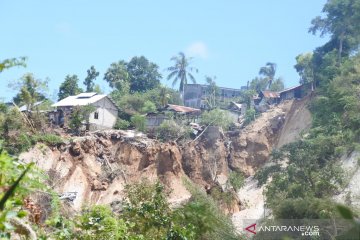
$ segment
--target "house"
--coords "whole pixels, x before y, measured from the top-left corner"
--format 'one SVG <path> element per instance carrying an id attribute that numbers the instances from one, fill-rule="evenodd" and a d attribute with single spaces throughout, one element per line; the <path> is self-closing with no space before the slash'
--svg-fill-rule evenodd
<path id="1" fill-rule="evenodd" d="M 199 84 L 185 84 L 184 87 L 184 102 L 185 106 L 190 107 L 201 109 L 205 109 L 207 106 L 206 99 L 208 92 L 209 85 Z M 237 89 L 221 87 L 218 87 L 219 91 L 219 97 L 220 101 L 225 101 L 223 100 L 241 96 L 242 91 L 244 91 L 245 87 L 242 87 L 242 89 Z"/>
<path id="2" fill-rule="evenodd" d="M 240 117 L 240 116 L 245 115 L 246 109 L 247 109 L 247 105 L 243 103 L 244 104 L 237 103 L 233 101 L 232 101 L 225 110 L 227 110 L 229 114 L 234 120 L 234 121 L 238 122 Z"/>
<path id="3" fill-rule="evenodd" d="M 295 99 L 299 99 L 306 95 L 306 91 L 309 87 L 311 85 L 307 84 L 303 84 L 301 85 L 300 85 L 283 90 L 279 92 L 280 96 L 280 101 L 292 99 L 297 98 Z"/>
<path id="4" fill-rule="evenodd" d="M 71 96 L 67 97 L 52 105 L 52 106 L 57 108 L 56 114 L 53 117 L 53 123 L 57 125 L 67 125 L 69 119 L 74 107 L 90 105 L 94 106 L 97 109 L 89 115 L 89 130 L 95 130 L 108 129 L 112 128 L 115 124 L 117 119 L 118 113 L 118 108 L 111 98 L 106 95 L 99 94 L 94 92 L 89 93 L 82 93 L 75 96 Z"/>
<path id="5" fill-rule="evenodd" d="M 272 104 L 276 104 L 280 102 L 280 94 L 278 92 L 268 91 L 261 91 L 259 94 L 257 99 L 258 103 L 255 105 L 262 105 L 267 104 L 271 105 Z"/>
<path id="6" fill-rule="evenodd" d="M 146 127 L 149 129 L 153 129 L 161 125 L 162 122 L 171 118 L 170 115 L 173 115 L 174 120 L 178 122 L 185 121 L 189 123 L 192 122 L 196 122 L 201 114 L 201 110 L 199 109 L 184 106 L 169 104 L 168 104 L 163 108 L 159 109 L 156 113 L 148 113 L 146 116 Z"/>

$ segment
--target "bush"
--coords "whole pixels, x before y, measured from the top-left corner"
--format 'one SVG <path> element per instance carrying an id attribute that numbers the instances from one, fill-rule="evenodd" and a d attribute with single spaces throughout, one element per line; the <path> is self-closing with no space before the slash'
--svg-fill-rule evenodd
<path id="1" fill-rule="evenodd" d="M 191 129 L 184 126 L 180 126 L 173 120 L 165 120 L 156 130 L 156 137 L 162 141 L 172 141 L 181 138 L 189 138 L 190 136 Z"/>
<path id="2" fill-rule="evenodd" d="M 214 126 L 218 126 L 223 128 L 224 129 L 228 129 L 233 122 L 233 120 L 227 112 L 223 110 L 218 109 L 214 109 L 214 110 L 209 111 L 202 114 L 201 124 Z"/>
<path id="3" fill-rule="evenodd" d="M 144 132 L 146 129 L 146 120 L 145 116 L 138 114 L 136 114 L 131 117 L 131 124 L 138 130 Z"/>
<path id="4" fill-rule="evenodd" d="M 245 113 L 245 119 L 244 124 L 246 125 L 255 120 L 256 116 L 256 112 L 255 109 L 251 108 L 249 109 L 247 109 Z"/>
<path id="5" fill-rule="evenodd" d="M 126 120 L 118 118 L 114 127 L 116 129 L 124 129 L 124 130 L 129 128 L 130 124 L 130 122 Z"/>
<path id="6" fill-rule="evenodd" d="M 233 171 L 233 172 L 230 173 L 229 178 L 228 180 L 232 187 L 237 191 L 243 187 L 245 183 L 245 179 L 243 174 L 238 172 Z"/>
<path id="7" fill-rule="evenodd" d="M 63 143 L 65 141 L 62 138 L 56 135 L 52 134 L 46 134 L 42 135 L 38 134 L 36 136 L 35 134 L 32 138 L 34 144 L 38 142 L 41 142 L 51 146 L 55 146 Z"/>

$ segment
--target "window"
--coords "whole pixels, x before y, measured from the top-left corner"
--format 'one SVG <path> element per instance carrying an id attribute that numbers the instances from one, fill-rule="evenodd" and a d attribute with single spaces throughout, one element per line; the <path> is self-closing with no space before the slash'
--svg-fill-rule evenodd
<path id="1" fill-rule="evenodd" d="M 96 112 L 94 114 L 94 119 L 99 119 L 99 114 L 100 113 Z"/>

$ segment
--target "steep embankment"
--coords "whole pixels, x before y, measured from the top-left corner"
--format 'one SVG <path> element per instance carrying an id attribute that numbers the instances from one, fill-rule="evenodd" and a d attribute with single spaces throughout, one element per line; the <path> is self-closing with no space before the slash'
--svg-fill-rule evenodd
<path id="1" fill-rule="evenodd" d="M 280 141 L 284 142 L 296 138 L 299 133 L 309 125 L 308 118 L 304 118 L 306 123 L 298 125 L 297 120 L 306 113 L 305 101 L 288 101 L 264 113 L 251 124 L 243 129 L 225 134 L 216 127 L 210 127 L 199 140 L 180 145 L 173 142 L 163 143 L 141 136 L 136 136 L 128 131 L 105 131 L 95 132 L 83 137 L 77 137 L 57 148 L 52 148 L 39 144 L 19 157 L 25 161 L 33 161 L 48 174 L 54 190 L 60 194 L 72 192 L 77 196 L 73 202 L 74 208 L 78 210 L 84 204 L 116 204 L 121 202 L 125 185 L 145 178 L 152 182 L 158 179 L 173 190 L 170 197 L 170 203 L 178 204 L 191 196 L 182 184 L 182 177 L 186 176 L 207 190 L 216 185 L 224 186 L 227 180 L 231 168 L 242 172 L 249 177 L 267 161 L 272 150 Z M 240 195 L 241 202 L 234 202 L 233 212 L 246 208 L 258 208 L 259 204 L 254 198 L 258 197 L 258 190 L 252 185 L 252 196 L 248 196 L 242 191 Z"/>
<path id="2" fill-rule="evenodd" d="M 246 139 L 246 142 L 250 142 L 250 145 L 244 144 L 243 148 L 246 152 L 247 159 L 251 161 L 253 156 L 254 158 L 260 154 L 262 155 L 258 160 L 249 165 L 252 174 L 256 168 L 263 165 L 268 159 L 272 149 L 274 148 L 278 148 L 286 144 L 297 140 L 301 137 L 301 133 L 306 132 L 311 127 L 311 114 L 307 108 L 310 99 L 305 97 L 304 99 L 285 102 L 276 107 L 272 108 L 267 112 L 263 114 L 254 122 L 243 130 L 246 134 L 242 135 L 242 139 Z M 232 216 L 233 223 L 241 232 L 249 222 L 244 222 L 244 219 L 250 219 L 254 220 L 262 218 L 265 212 L 265 201 L 263 193 L 265 186 L 257 187 L 257 181 L 251 176 L 246 179 L 245 185 L 238 193 L 239 199 L 244 205 L 243 209 Z M 263 140 L 259 143 L 258 143 L 252 139 Z M 255 152 L 262 149 L 259 154 Z"/>

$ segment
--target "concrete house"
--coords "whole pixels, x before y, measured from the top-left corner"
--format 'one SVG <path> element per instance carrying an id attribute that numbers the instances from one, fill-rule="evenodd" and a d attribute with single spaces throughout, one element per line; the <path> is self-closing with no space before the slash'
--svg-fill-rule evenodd
<path id="1" fill-rule="evenodd" d="M 207 105 L 205 100 L 207 96 L 209 86 L 208 85 L 200 84 L 187 84 L 185 85 L 184 86 L 184 102 L 185 106 L 190 107 L 197 108 L 206 109 Z M 242 89 L 237 89 L 221 87 L 218 87 L 219 91 L 219 97 L 220 101 L 225 101 L 223 100 L 241 96 L 241 92 L 247 87 L 242 87 Z"/>
<path id="2" fill-rule="evenodd" d="M 91 113 L 89 118 L 90 128 L 89 130 L 94 130 L 111 129 L 115 124 L 117 119 L 118 113 L 118 108 L 114 102 L 106 95 L 99 94 L 94 92 L 89 93 L 82 93 L 75 96 L 70 96 L 52 105 L 52 106 L 57 108 L 56 112 L 51 118 L 54 124 L 62 126 L 67 125 L 73 109 L 78 106 L 82 106 L 91 105 L 97 109 L 92 113 Z"/>

